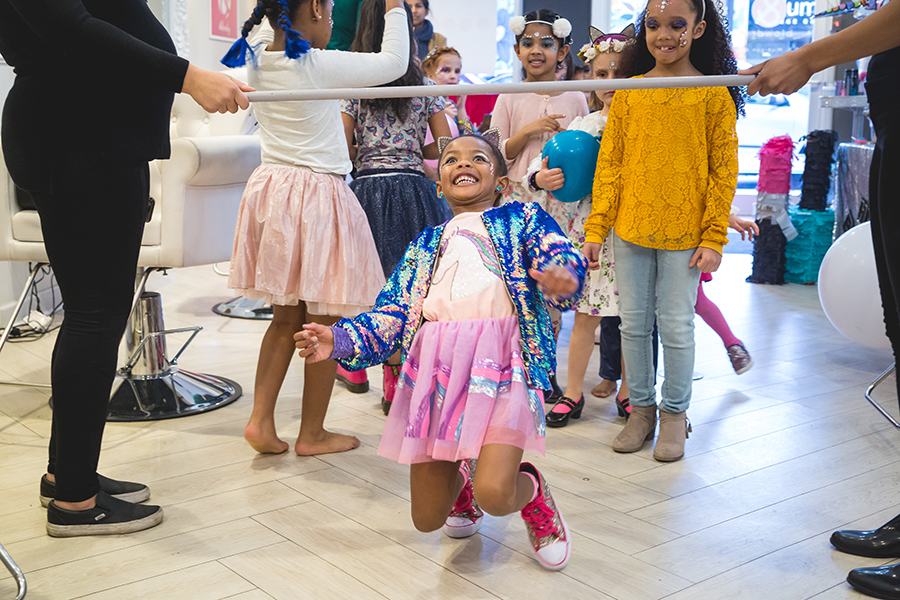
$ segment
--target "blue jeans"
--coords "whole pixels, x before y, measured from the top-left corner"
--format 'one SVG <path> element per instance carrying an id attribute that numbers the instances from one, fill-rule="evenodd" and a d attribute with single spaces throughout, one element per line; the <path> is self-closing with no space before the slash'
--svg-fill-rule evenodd
<path id="1" fill-rule="evenodd" d="M 624 356 L 632 405 L 646 407 L 656 405 L 654 372 L 651 334 L 656 312 L 660 339 L 662 343 L 665 377 L 661 392 L 660 410 L 671 413 L 685 412 L 690 402 L 694 361 L 694 306 L 696 302 L 700 273 L 698 268 L 688 266 L 696 249 L 673 251 L 648 248 L 622 240 L 613 232 L 613 239 L 619 296 L 619 314 L 621 321 L 622 352 Z"/>

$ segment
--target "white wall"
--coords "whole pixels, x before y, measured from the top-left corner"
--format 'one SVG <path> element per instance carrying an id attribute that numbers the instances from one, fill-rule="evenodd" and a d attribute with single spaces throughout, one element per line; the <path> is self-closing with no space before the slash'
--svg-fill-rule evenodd
<path id="1" fill-rule="evenodd" d="M 496 2 L 489 0 L 430 0 L 430 19 L 436 31 L 447 37 L 448 43 L 459 51 L 462 57 L 464 72 L 494 74 L 495 68 L 497 25 L 497 11 Z"/>

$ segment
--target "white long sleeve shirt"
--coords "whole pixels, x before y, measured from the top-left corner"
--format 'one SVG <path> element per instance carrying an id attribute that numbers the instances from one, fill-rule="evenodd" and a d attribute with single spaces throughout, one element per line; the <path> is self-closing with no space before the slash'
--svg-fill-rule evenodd
<path id="1" fill-rule="evenodd" d="M 407 72 L 409 61 L 409 46 L 407 18 L 404 9 L 396 8 L 386 13 L 384 35 L 381 53 L 355 53 L 332 50 L 311 49 L 296 59 L 287 58 L 283 51 L 267 51 L 263 45 L 257 50 L 258 66 L 249 68 L 248 83 L 258 91 L 273 91 L 375 86 L 395 80 Z M 315 172 L 345 175 L 352 170 L 338 99 L 329 100 L 269 102 L 254 103 L 254 113 L 260 125 L 262 164 L 306 167 Z"/>

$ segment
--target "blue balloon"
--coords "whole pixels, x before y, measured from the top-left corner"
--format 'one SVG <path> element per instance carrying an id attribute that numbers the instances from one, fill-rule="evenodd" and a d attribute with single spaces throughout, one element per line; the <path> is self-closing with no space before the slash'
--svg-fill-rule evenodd
<path id="1" fill-rule="evenodd" d="M 593 182 L 600 146 L 600 136 L 591 136 L 588 132 L 573 130 L 566 130 L 557 134 L 547 141 L 543 149 L 542 157 L 549 157 L 548 165 L 550 169 L 561 168 L 565 179 L 564 185 L 559 189 L 551 192 L 554 198 L 563 202 L 576 202 L 592 193 Z"/>

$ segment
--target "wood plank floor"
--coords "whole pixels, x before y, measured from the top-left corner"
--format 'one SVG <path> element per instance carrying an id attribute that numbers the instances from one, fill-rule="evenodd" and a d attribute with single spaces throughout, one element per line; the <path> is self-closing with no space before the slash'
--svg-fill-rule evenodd
<path id="1" fill-rule="evenodd" d="M 407 469 L 375 456 L 383 421 L 379 406 L 381 374 L 371 369 L 372 392 L 356 396 L 337 385 L 326 425 L 359 436 L 364 445 L 349 453 L 314 457 L 256 455 L 240 436 L 251 407 L 256 358 L 265 323 L 216 317 L 209 308 L 233 296 L 210 266 L 152 275 L 148 289 L 162 292 L 167 327 L 202 325 L 204 330 L 180 360 L 185 369 L 228 376 L 245 387 L 238 402 L 210 413 L 161 422 L 107 425 L 101 464 L 104 475 L 147 482 L 166 516 L 161 526 L 125 537 L 53 539 L 44 534 L 45 514 L 38 502 L 38 481 L 45 467 L 51 415 L 44 390 L 0 387 L 0 540 L 27 575 L 30 599 L 223 599 L 366 598 L 699 600 L 737 597 L 772 600 L 863 598 L 844 583 L 848 569 L 892 562 L 854 557 L 835 552 L 827 540 L 835 528 L 874 528 L 900 512 L 900 434 L 862 399 L 863 388 L 891 363 L 889 352 L 865 349 L 843 338 L 824 317 L 815 286 L 761 286 L 744 283 L 751 257 L 726 253 L 722 269 L 705 288 L 754 357 L 754 368 L 736 377 L 718 337 L 697 319 L 697 380 L 689 414 L 694 428 L 683 461 L 665 465 L 652 460 L 652 445 L 633 455 L 616 455 L 609 446 L 623 425 L 611 401 L 590 397 L 582 419 L 548 434 L 547 456 L 534 459 L 547 478 L 573 532 L 573 558 L 563 573 L 544 572 L 533 559 L 519 516 L 487 518 L 480 533 L 465 541 L 414 531 L 410 519 Z M 0 357 L 0 377 L 47 381 L 52 335 L 33 343 L 9 344 Z M 295 359 L 277 407 L 280 435 L 292 443 L 299 424 L 303 362 Z M 892 378 L 875 395 L 895 415 L 897 399 Z M 594 352 L 584 391 L 598 383 L 598 352 Z M 0 598 L 14 597 L 13 580 L 1 577 Z M 565 382 L 566 333 L 560 347 L 560 382 Z"/>

